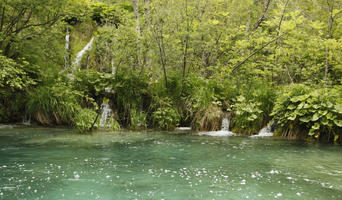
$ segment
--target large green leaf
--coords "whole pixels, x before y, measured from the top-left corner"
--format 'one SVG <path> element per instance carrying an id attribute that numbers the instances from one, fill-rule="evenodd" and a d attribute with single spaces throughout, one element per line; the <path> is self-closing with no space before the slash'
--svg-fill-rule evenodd
<path id="1" fill-rule="evenodd" d="M 302 122 L 306 123 L 310 121 L 311 121 L 312 117 L 310 116 L 304 116 L 306 117 L 301 117 L 299 120 Z"/>
<path id="2" fill-rule="evenodd" d="M 335 119 L 334 122 L 337 126 L 342 127 L 342 120 L 339 120 Z"/>
<path id="3" fill-rule="evenodd" d="M 292 121 L 294 121 L 296 119 L 297 115 L 296 116 L 293 112 L 289 117 L 286 118 Z"/>
<path id="4" fill-rule="evenodd" d="M 290 104 L 287 108 L 287 109 L 292 110 L 294 110 L 297 106 L 293 104 Z"/>
<path id="5" fill-rule="evenodd" d="M 312 117 L 312 121 L 317 121 L 320 117 L 318 113 L 315 113 Z"/>

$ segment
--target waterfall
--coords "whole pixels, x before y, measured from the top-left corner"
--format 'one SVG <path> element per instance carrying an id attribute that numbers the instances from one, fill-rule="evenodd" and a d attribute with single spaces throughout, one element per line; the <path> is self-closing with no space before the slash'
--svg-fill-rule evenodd
<path id="1" fill-rule="evenodd" d="M 94 39 L 94 37 L 91 38 L 91 39 L 85 47 L 79 52 L 78 52 L 76 57 L 73 63 L 74 68 L 75 67 L 79 66 L 82 59 L 82 58 L 87 51 L 91 49 Z"/>
<path id="2" fill-rule="evenodd" d="M 226 118 L 223 118 L 221 127 L 221 131 L 229 131 L 229 127 L 230 121 L 229 122 L 228 118 L 224 117 Z"/>
<path id="3" fill-rule="evenodd" d="M 65 38 L 65 51 L 66 49 L 65 58 L 65 68 L 68 68 L 69 66 L 70 50 L 70 35 L 68 31 L 68 30 L 66 31 L 68 32 Z"/>
<path id="4" fill-rule="evenodd" d="M 262 137 L 270 137 L 274 135 L 274 133 L 272 131 L 272 123 L 271 125 L 267 125 L 267 126 L 261 129 L 257 135 L 250 136 L 251 138 Z"/>
<path id="5" fill-rule="evenodd" d="M 113 113 L 112 109 L 111 109 L 109 104 L 107 103 L 102 103 L 101 107 L 102 111 L 101 117 L 100 120 L 100 128 L 110 128 L 111 124 L 111 121 L 113 120 L 107 120 L 111 118 L 112 118 L 114 114 Z"/>
<path id="6" fill-rule="evenodd" d="M 31 124 L 31 117 L 27 115 L 25 115 L 24 120 L 23 118 L 22 124 L 26 126 L 30 126 Z"/>
<path id="7" fill-rule="evenodd" d="M 66 41 L 65 48 L 67 51 L 70 50 L 70 34 L 68 33 L 65 38 Z"/>
<path id="8" fill-rule="evenodd" d="M 114 76 L 115 72 L 115 64 L 114 59 L 111 60 L 112 69 L 112 73 Z"/>
<path id="9" fill-rule="evenodd" d="M 224 117 L 221 123 L 221 129 L 220 131 L 216 131 L 208 132 L 199 133 L 199 135 L 216 136 L 234 136 L 235 134 L 233 132 L 229 131 L 229 126 L 230 122 L 228 118 L 226 117 Z"/>

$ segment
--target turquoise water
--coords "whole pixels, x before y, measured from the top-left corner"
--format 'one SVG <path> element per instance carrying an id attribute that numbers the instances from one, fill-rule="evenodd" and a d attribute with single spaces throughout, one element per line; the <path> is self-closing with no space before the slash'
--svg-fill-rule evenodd
<path id="1" fill-rule="evenodd" d="M 267 138 L 252 139 L 247 137 L 217 137 L 190 135 L 162 132 L 140 132 L 96 133 L 92 135 L 78 135 L 66 129 L 26 128 L 16 128 L 12 129 L 0 129 L 0 199 L 68 199 L 73 200 L 82 199 L 156 199 L 160 200 L 211 199 L 221 200 L 232 199 L 342 199 L 342 146 L 326 144 L 316 144 Z"/>

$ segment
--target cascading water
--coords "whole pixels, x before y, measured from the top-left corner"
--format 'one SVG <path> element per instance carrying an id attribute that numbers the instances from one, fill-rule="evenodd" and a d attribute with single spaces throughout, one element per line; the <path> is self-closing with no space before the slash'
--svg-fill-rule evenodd
<path id="1" fill-rule="evenodd" d="M 115 75 L 115 64 L 114 59 L 111 60 L 112 70 L 112 74 Z"/>
<path id="2" fill-rule="evenodd" d="M 27 115 L 25 115 L 24 120 L 23 118 L 22 124 L 26 126 L 30 126 L 31 124 L 31 117 Z"/>
<path id="3" fill-rule="evenodd" d="M 68 33 L 65 38 L 66 40 L 65 48 L 66 50 L 70 50 L 70 34 Z"/>
<path id="4" fill-rule="evenodd" d="M 70 34 L 68 29 L 67 28 L 67 33 L 65 39 L 65 51 L 66 49 L 65 58 L 65 68 L 69 68 L 69 65 L 70 61 L 69 63 L 70 53 Z"/>
<path id="5" fill-rule="evenodd" d="M 100 128 L 110 128 L 111 124 L 111 119 L 113 116 L 113 112 L 108 103 L 102 103 L 101 107 L 102 111 L 101 117 L 100 120 Z"/>
<path id="6" fill-rule="evenodd" d="M 222 121 L 221 128 L 221 130 L 219 131 L 205 132 L 198 134 L 200 135 L 217 136 L 234 136 L 235 134 L 233 132 L 229 131 L 229 126 L 230 122 L 228 118 L 226 117 L 224 117 Z"/>
<path id="7" fill-rule="evenodd" d="M 229 127 L 230 121 L 229 122 L 228 118 L 224 117 L 226 118 L 223 118 L 221 127 L 221 131 L 229 131 Z"/>
<path id="8" fill-rule="evenodd" d="M 94 39 L 94 37 L 91 38 L 91 39 L 85 47 L 79 52 L 78 52 L 76 57 L 73 63 L 74 68 L 75 67 L 79 66 L 82 59 L 82 58 L 87 51 L 90 50 L 90 49 L 92 46 Z"/>
<path id="9" fill-rule="evenodd" d="M 262 137 L 270 137 L 274 135 L 274 133 L 272 131 L 272 125 L 267 125 L 267 126 L 261 129 L 257 135 L 250 136 L 251 138 Z"/>

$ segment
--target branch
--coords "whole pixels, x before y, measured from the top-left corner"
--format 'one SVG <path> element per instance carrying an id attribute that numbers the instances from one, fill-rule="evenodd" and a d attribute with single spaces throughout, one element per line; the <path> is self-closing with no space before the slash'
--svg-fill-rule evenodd
<path id="1" fill-rule="evenodd" d="M 15 31 L 11 32 L 14 33 L 18 34 L 21 31 L 28 28 L 32 27 L 43 26 L 48 25 L 49 27 L 56 23 L 57 19 L 58 21 L 59 15 L 56 15 L 54 18 L 43 23 L 33 24 L 29 24 L 25 26 L 23 26 L 19 28 L 18 27 Z"/>
<path id="2" fill-rule="evenodd" d="M 5 16 L 5 12 L 6 8 L 4 5 L 3 7 L 1 19 L 0 26 L 0 33 L 2 31 L 4 23 Z"/>
<path id="3" fill-rule="evenodd" d="M 260 48 L 256 50 L 252 53 L 246 58 L 241 62 L 233 67 L 232 73 L 242 65 L 246 62 L 253 56 L 259 52 L 272 43 L 277 40 L 285 34 L 281 34 L 283 35 L 278 36 L 267 43 Z"/>
<path id="4" fill-rule="evenodd" d="M 261 24 L 264 20 L 266 14 L 269 8 L 269 7 L 271 0 L 267 0 L 262 16 L 260 17 L 257 23 L 253 29 L 253 32 L 256 31 Z"/>

